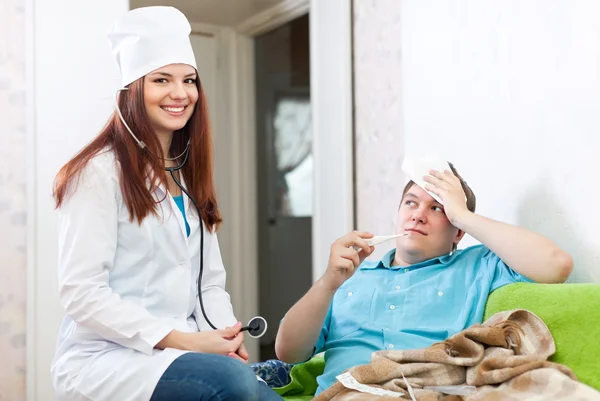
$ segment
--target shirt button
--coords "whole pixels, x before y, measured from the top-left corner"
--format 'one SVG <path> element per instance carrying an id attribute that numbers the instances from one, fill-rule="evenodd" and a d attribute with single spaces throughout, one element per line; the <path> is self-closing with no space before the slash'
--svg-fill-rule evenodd
<path id="1" fill-rule="evenodd" d="M 394 288 L 396 288 L 396 290 L 400 290 L 402 288 L 398 285 Z"/>
<path id="2" fill-rule="evenodd" d="M 395 305 L 390 305 L 390 309 L 393 310 L 395 309 Z"/>
<path id="3" fill-rule="evenodd" d="M 443 296 L 443 292 L 439 291 L 441 292 L 438 292 L 438 296 Z"/>
<path id="4" fill-rule="evenodd" d="M 404 270 L 405 273 L 409 271 L 408 267 L 407 269 L 406 267 Z"/>
<path id="5" fill-rule="evenodd" d="M 348 296 L 352 296 L 353 294 L 354 293 L 350 292 L 349 291 Z"/>
<path id="6" fill-rule="evenodd" d="M 391 349 L 395 348 L 394 347 L 394 345 L 392 344 L 388 344 L 388 348 Z"/>

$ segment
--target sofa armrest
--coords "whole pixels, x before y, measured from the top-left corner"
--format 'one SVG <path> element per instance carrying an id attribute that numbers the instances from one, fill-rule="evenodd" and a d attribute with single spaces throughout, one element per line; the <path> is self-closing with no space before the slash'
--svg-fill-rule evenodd
<path id="1" fill-rule="evenodd" d="M 550 284 L 516 283 L 501 287 L 492 293 L 488 299 L 484 316 L 484 321 L 497 312 L 521 308 L 533 312 L 543 320 L 550 330 L 554 338 L 557 351 L 551 358 L 552 361 L 565 365 L 572 369 L 581 382 L 600 390 L 600 322 L 600 284 Z"/>

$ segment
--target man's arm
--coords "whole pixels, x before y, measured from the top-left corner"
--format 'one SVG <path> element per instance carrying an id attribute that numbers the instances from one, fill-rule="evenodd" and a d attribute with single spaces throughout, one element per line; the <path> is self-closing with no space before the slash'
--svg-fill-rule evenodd
<path id="1" fill-rule="evenodd" d="M 373 233 L 358 232 L 354 231 L 335 241 L 331 246 L 329 262 L 326 272 L 296 304 L 288 311 L 279 328 L 276 339 L 275 348 L 278 359 L 288 363 L 296 363 L 304 361 L 309 358 L 312 354 L 333 297 L 338 288 L 349 278 L 353 275 L 355 270 L 367 256 L 373 252 L 374 248 L 369 247 L 365 239 L 373 237 Z M 352 247 L 358 247 L 358 251 Z"/>
<path id="2" fill-rule="evenodd" d="M 560 283 L 565 281 L 571 273 L 573 268 L 573 261 L 570 255 L 559 247 L 550 239 L 526 229 L 500 222 L 474 214 L 467 209 L 465 202 L 465 195 L 458 178 L 450 171 L 441 172 L 430 170 L 431 176 L 423 177 L 427 183 L 426 188 L 439 196 L 443 201 L 444 210 L 451 224 L 480 241 L 502 259 L 504 263 L 517 272 L 537 282 L 546 283 Z"/>
<path id="3" fill-rule="evenodd" d="M 493 251 L 504 263 L 517 272 L 537 282 L 546 283 L 562 283 L 569 277 L 573 268 L 573 261 L 569 253 L 563 250 L 551 240 L 541 235 L 526 229 L 504 223 L 475 214 L 468 211 L 457 214 L 452 224 L 456 227 L 472 236 Z"/>
<path id="4" fill-rule="evenodd" d="M 276 339 L 275 346 L 275 350 L 279 360 L 289 363 L 298 363 L 307 360 L 312 354 L 318 339 L 331 302 L 335 293 L 335 289 L 329 288 L 321 277 L 312 287 L 286 314 L 279 328 Z"/>

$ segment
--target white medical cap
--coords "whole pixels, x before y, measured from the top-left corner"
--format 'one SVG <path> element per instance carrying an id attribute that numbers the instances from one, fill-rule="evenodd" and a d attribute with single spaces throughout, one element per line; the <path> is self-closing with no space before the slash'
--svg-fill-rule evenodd
<path id="1" fill-rule="evenodd" d="M 124 87 L 151 72 L 159 68 L 172 64 L 187 64 L 197 69 L 195 58 L 189 36 L 191 32 L 191 27 L 186 17 L 174 7 L 156 6 L 154 7 L 145 7 L 132 10 L 117 20 L 109 31 L 108 36 L 112 50 L 121 73 L 122 85 Z"/>

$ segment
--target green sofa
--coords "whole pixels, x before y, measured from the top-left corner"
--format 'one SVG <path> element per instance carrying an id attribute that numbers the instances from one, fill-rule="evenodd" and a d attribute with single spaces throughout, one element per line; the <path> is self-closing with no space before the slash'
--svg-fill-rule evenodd
<path id="1" fill-rule="evenodd" d="M 572 369 L 580 381 L 600 391 L 600 284 L 541 284 L 518 283 L 505 286 L 493 292 L 488 299 L 484 316 L 484 320 L 501 311 L 516 309 L 527 309 L 539 316 L 549 328 L 555 340 L 557 352 L 551 357 L 552 361 L 566 365 Z M 310 400 L 316 389 L 316 377 L 322 373 L 324 364 L 323 356 L 317 356 L 308 362 L 294 366 L 291 372 L 292 381 L 286 386 L 275 390 L 287 400 L 291 401 Z"/>

